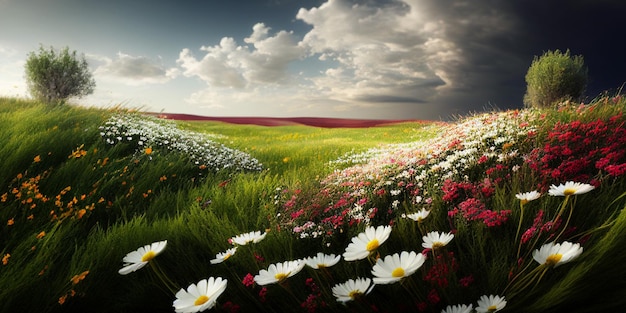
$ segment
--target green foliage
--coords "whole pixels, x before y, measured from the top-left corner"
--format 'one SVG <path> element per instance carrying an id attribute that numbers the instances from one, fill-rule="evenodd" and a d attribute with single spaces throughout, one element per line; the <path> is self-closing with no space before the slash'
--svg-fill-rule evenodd
<path id="1" fill-rule="evenodd" d="M 515 242 L 518 220 L 525 231 L 540 209 L 552 216 L 565 200 L 546 195 L 525 205 L 523 215 L 514 193 L 533 190 L 539 181 L 526 165 L 511 173 L 502 173 L 502 183 L 494 184 L 489 206 L 495 210 L 511 210 L 508 223 L 495 227 L 447 215 L 455 205 L 442 201 L 443 178 L 425 179 L 419 190 L 429 190 L 433 203 L 414 203 L 414 195 L 380 197 L 375 204 L 383 211 L 391 210 L 393 200 L 400 199 L 399 210 L 406 213 L 430 205 L 431 214 L 423 223 L 397 217 L 390 238 L 377 250 L 381 257 L 403 250 L 421 251 L 421 236 L 430 231 L 456 230 L 454 240 L 435 255 L 429 251 L 425 266 L 399 284 L 378 285 L 362 302 L 336 303 L 330 288 L 356 276 L 369 277 L 374 259 L 344 262 L 323 270 L 306 269 L 281 284 L 267 285 L 266 303 L 259 296 L 263 286 L 244 286 L 241 281 L 247 273 L 254 275 L 271 264 L 308 257 L 318 252 L 342 254 L 351 237 L 365 229 L 361 222 L 329 239 L 328 246 L 318 238 L 300 238 L 278 221 L 288 215 L 282 206 L 296 188 L 300 198 L 315 197 L 322 186 L 319 182 L 345 164 L 332 162 L 348 153 L 358 154 L 386 143 L 423 142 L 441 132 L 442 126 L 426 127 L 418 122 L 363 129 L 326 129 L 302 126 L 264 127 L 197 122 L 176 124 L 181 128 L 212 135 L 215 140 L 250 154 L 266 166 L 262 171 L 201 171 L 178 151 L 157 147 L 149 153 L 130 144 L 111 144 L 104 139 L 100 127 L 115 113 L 69 106 L 50 106 L 34 102 L 0 98 L 0 126 L 0 143 L 0 211 L 0 312 L 26 311 L 39 312 L 171 312 L 174 296 L 150 267 L 158 266 L 179 289 L 209 277 L 225 277 L 229 284 L 213 310 L 228 312 L 227 303 L 241 306 L 239 312 L 301 312 L 312 294 L 319 312 L 370 312 L 374 302 L 380 311 L 412 310 L 416 301 L 433 301 L 429 293 L 436 288 L 442 302 L 427 309 L 438 313 L 446 302 L 472 303 L 483 294 L 505 292 L 508 303 L 503 312 L 558 312 L 565 308 L 577 312 L 611 311 L 623 307 L 626 276 L 622 247 L 626 244 L 625 179 L 606 180 L 592 192 L 569 200 L 573 233 L 564 232 L 561 239 L 580 242 L 586 251 L 573 262 L 548 271 L 538 285 L 515 292 L 506 279 L 511 271 L 523 274 L 515 265 L 535 265 L 529 252 L 552 238 L 545 234 L 532 246 L 521 246 L 525 259 L 517 261 L 518 246 Z M 525 112 L 511 113 L 510 125 L 530 122 L 535 137 L 511 147 L 518 138 L 507 137 L 502 125 L 491 121 L 494 135 L 486 136 L 463 126 L 497 153 L 543 147 L 543 141 L 554 124 L 620 117 L 626 102 L 622 97 L 606 97 L 586 106 L 566 106 L 561 110 L 532 110 L 535 121 L 517 120 Z M 167 239 L 167 248 L 144 268 L 124 276 L 117 273 L 126 254 L 142 246 Z M 453 286 L 465 277 L 473 278 L 469 288 L 444 288 L 423 279 L 439 260 L 446 264 L 445 253 L 453 251 L 460 270 L 445 277 Z M 209 264 L 216 254 L 233 247 L 228 238 L 257 229 L 268 234 L 262 242 L 239 246 L 235 255 L 220 264 Z M 381 190 L 399 189 L 401 162 L 395 167 L 386 167 L 381 175 L 371 178 Z M 482 167 L 469 175 L 479 177 L 488 168 Z M 310 281 L 319 286 L 319 296 L 312 291 Z M 419 159 L 423 155 L 416 153 L 405 157 Z M 469 166 L 477 167 L 478 161 L 468 161 Z M 443 150 L 452 153 L 456 146 Z"/>
<path id="2" fill-rule="evenodd" d="M 543 108 L 552 106 L 555 102 L 571 100 L 576 101 L 582 97 L 587 83 L 587 69 L 584 65 L 584 61 L 582 56 L 570 56 L 570 51 L 568 50 L 564 53 L 558 50 L 545 52 L 541 57 L 535 57 L 525 77 L 527 85 L 527 90 L 524 96 L 524 104 L 530 107 Z"/>
<path id="3" fill-rule="evenodd" d="M 47 103 L 61 103 L 72 97 L 82 97 L 93 93 L 95 86 L 95 82 L 89 69 L 88 64 L 84 56 L 78 56 L 76 51 L 70 52 L 68 46 L 57 52 L 52 46 L 48 50 L 41 46 L 38 53 L 32 52 L 28 55 L 25 66 L 25 72 L 29 91 L 34 98 Z"/>

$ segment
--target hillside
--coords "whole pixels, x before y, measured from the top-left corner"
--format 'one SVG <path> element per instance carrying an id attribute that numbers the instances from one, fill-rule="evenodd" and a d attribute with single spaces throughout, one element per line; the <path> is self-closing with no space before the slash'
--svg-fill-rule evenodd
<path id="1" fill-rule="evenodd" d="M 453 123 L 402 122 L 355 129 L 324 120 L 325 127 L 310 127 L 291 119 L 286 125 L 269 127 L 252 124 L 166 119 L 119 110 L 102 110 L 68 106 L 51 106 L 15 99 L 0 99 L 0 255 L 0 312 L 193 312 L 207 310 L 226 312 L 487 312 L 495 308 L 504 312 L 615 312 L 626 306 L 626 257 L 622 252 L 626 239 L 626 100 L 621 96 L 597 98 L 593 103 L 563 105 L 554 109 L 487 112 L 465 117 Z"/>

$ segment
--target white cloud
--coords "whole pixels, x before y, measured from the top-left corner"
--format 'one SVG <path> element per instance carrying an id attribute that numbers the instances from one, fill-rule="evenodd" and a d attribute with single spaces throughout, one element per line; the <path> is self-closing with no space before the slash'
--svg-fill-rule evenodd
<path id="1" fill-rule="evenodd" d="M 302 43 L 323 60 L 333 60 L 338 63 L 337 67 L 327 71 L 321 76 L 313 80 L 320 90 L 326 91 L 338 99 L 356 102 L 425 102 L 436 96 L 438 90 L 455 83 L 449 79 L 448 68 L 443 65 L 459 58 L 460 51 L 456 45 L 445 37 L 445 25 L 441 22 L 431 18 L 423 12 L 416 1 L 393 2 L 375 7 L 364 4 L 351 4 L 347 1 L 330 0 L 317 8 L 299 10 L 297 18 L 312 26 L 312 30 L 304 36 Z"/>
<path id="2" fill-rule="evenodd" d="M 132 86 L 150 84 L 160 84 L 165 83 L 176 77 L 180 71 L 176 68 L 167 68 L 158 60 L 153 60 L 143 56 L 133 56 L 119 52 L 113 60 L 107 57 L 89 56 L 93 59 L 102 64 L 95 69 L 94 74 L 96 78 L 100 77 L 104 79 L 117 81 Z"/>
<path id="3" fill-rule="evenodd" d="M 262 22 L 253 26 L 251 34 L 240 43 L 229 37 L 222 38 L 218 45 L 200 47 L 201 56 L 197 57 L 187 48 L 181 51 L 177 62 L 185 76 L 198 78 L 207 84 L 207 89 L 196 92 L 186 101 L 226 111 L 232 106 L 256 105 L 262 107 L 273 101 L 279 101 L 287 106 L 299 107 L 303 114 L 322 108 L 334 111 L 346 111 L 350 108 L 381 112 L 393 104 L 407 111 L 419 107 L 420 112 L 431 112 L 434 106 L 453 111 L 473 105 L 483 105 L 489 100 L 486 92 L 476 92 L 482 82 L 488 82 L 488 86 L 499 86 L 496 78 L 519 62 L 508 57 L 509 53 L 500 50 L 502 40 L 514 27 L 514 20 L 501 9 L 486 1 L 445 3 L 437 0 L 395 0 L 379 1 L 329 0 L 317 7 L 300 9 L 295 17 L 312 28 L 299 39 L 291 32 L 282 30 L 274 32 Z M 306 58 L 317 59 L 318 72 L 314 75 L 289 73 L 289 65 Z M 283 89 L 282 98 L 278 96 L 277 86 Z"/>
<path id="4" fill-rule="evenodd" d="M 222 38 L 219 44 L 214 46 L 203 46 L 199 49 L 205 54 L 200 59 L 196 58 L 189 49 L 185 48 L 180 53 L 177 63 L 184 69 L 183 74 L 189 77 L 197 77 L 204 81 L 211 87 L 225 87 L 243 89 L 251 89 L 266 85 L 284 85 L 290 82 L 288 68 L 290 63 L 303 57 L 305 52 L 304 48 L 300 47 L 297 40 L 292 32 L 280 31 L 270 37 L 270 29 L 260 22 L 259 24 L 254 25 L 252 34 L 243 41 L 248 45 L 238 45 L 233 38 L 227 37 Z"/>

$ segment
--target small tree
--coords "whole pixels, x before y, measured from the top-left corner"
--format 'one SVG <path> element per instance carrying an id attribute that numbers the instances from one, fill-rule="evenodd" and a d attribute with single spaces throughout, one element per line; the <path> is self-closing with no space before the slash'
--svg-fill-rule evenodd
<path id="1" fill-rule="evenodd" d="M 48 103 L 52 103 L 56 102 L 63 103 L 69 98 L 74 97 L 81 97 L 93 93 L 95 86 L 95 82 L 89 69 L 86 61 L 84 55 L 78 57 L 76 51 L 69 52 L 68 46 L 58 52 L 51 46 L 49 50 L 45 49 L 41 46 L 38 53 L 32 52 L 28 55 L 25 66 L 25 71 L 29 92 L 35 98 Z"/>
<path id="2" fill-rule="evenodd" d="M 542 108 L 552 106 L 556 101 L 575 100 L 579 100 L 582 96 L 586 87 L 588 78 L 587 77 L 588 72 L 582 56 L 570 56 L 570 52 L 568 49 L 564 54 L 558 50 L 545 52 L 540 58 L 535 57 L 525 77 L 527 85 L 527 90 L 524 96 L 524 102 L 525 106 Z"/>

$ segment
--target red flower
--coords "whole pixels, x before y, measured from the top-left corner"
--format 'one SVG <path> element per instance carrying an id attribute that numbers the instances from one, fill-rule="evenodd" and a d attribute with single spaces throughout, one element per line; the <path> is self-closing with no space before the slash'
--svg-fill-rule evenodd
<path id="1" fill-rule="evenodd" d="M 254 276 L 249 273 L 243 278 L 242 283 L 247 287 L 253 286 L 255 282 L 254 281 Z"/>

